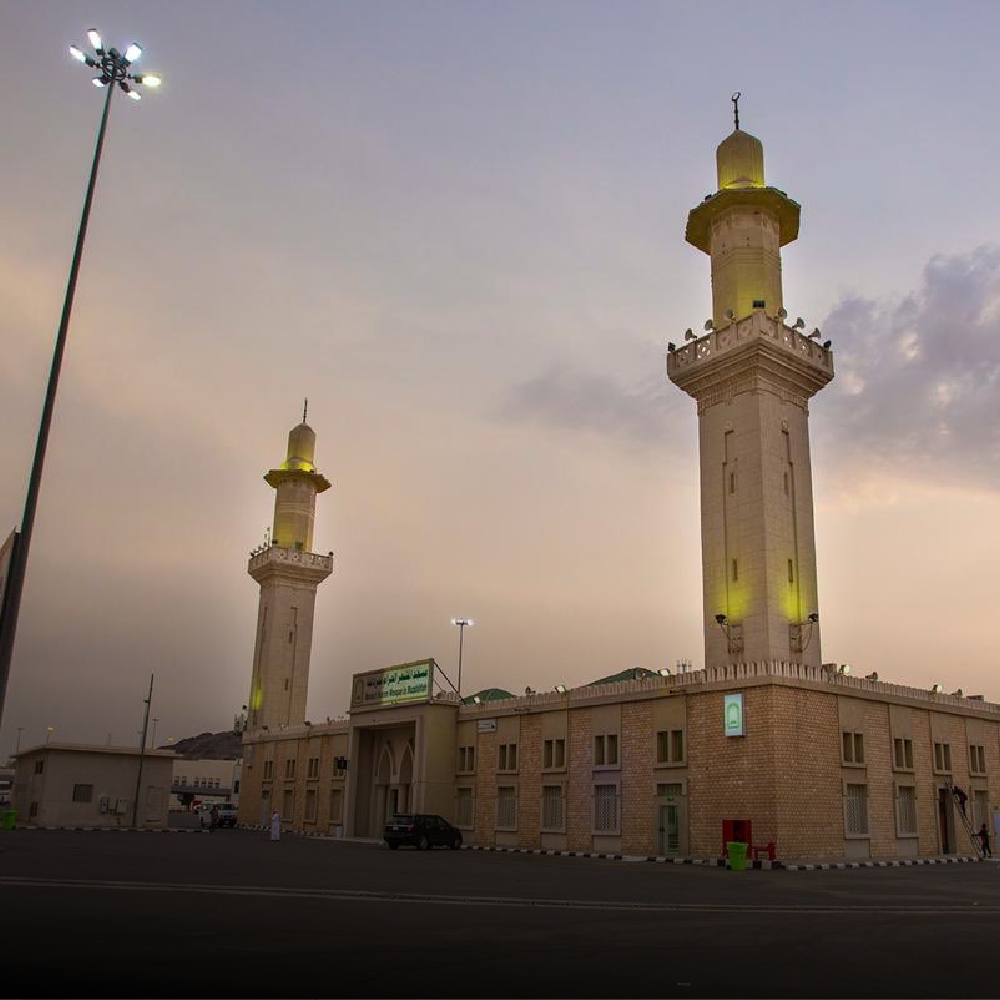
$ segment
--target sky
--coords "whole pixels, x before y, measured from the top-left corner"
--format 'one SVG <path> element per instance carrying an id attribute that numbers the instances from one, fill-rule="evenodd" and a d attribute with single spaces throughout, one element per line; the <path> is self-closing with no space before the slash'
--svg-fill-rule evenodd
<path id="1" fill-rule="evenodd" d="M 157 743 L 228 726 L 248 695 L 257 598 L 245 561 L 271 519 L 273 494 L 260 477 L 280 460 L 307 395 L 320 468 L 335 485 L 318 500 L 315 549 L 336 552 L 335 573 L 318 591 L 308 713 L 313 722 L 346 710 L 351 673 L 433 655 L 453 676 L 459 638 L 449 619 L 468 615 L 462 689 L 573 686 L 634 665 L 654 668 L 703 659 L 695 404 L 665 380 L 664 346 L 711 315 L 709 260 L 682 240 L 687 212 L 715 187 L 714 148 L 731 129 L 730 93 L 741 90 L 741 125 L 764 141 L 766 178 L 802 204 L 800 239 L 783 250 L 784 305 L 834 341 L 836 380 L 810 403 L 823 657 L 890 681 L 1000 697 L 997 619 L 989 609 L 1000 559 L 1000 220 L 994 54 L 1000 11 L 996 3 L 730 3 L 562 2 L 73 2 L 0 2 L 0 533 L 18 524 L 102 99 L 66 48 L 96 25 L 108 41 L 141 41 L 143 67 L 165 81 L 140 102 L 114 101 L 68 340 L 30 558 L 0 751 L 53 739 L 134 744 L 151 673 Z"/>

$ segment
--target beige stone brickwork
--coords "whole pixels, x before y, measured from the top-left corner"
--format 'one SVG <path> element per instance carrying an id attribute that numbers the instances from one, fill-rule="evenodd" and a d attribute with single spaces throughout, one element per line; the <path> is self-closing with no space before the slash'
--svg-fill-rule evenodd
<path id="1" fill-rule="evenodd" d="M 566 801 L 566 817 L 567 847 L 571 850 L 590 850 L 592 846 L 593 812 L 593 750 L 591 744 L 591 714 L 588 708 L 570 710 L 567 752 L 568 778 Z"/>
<path id="2" fill-rule="evenodd" d="M 622 705 L 621 756 L 622 763 L 621 780 L 621 850 L 628 854 L 646 854 L 655 852 L 655 805 L 653 795 L 655 783 L 653 766 L 656 758 L 655 734 L 653 724 L 653 706 L 651 702 L 633 702 Z"/>
<path id="3" fill-rule="evenodd" d="M 519 787 L 518 828 L 518 846 L 525 848 L 536 848 L 540 846 L 541 806 L 541 720 L 539 716 L 527 716 L 521 720 L 519 758 L 520 779 Z"/>

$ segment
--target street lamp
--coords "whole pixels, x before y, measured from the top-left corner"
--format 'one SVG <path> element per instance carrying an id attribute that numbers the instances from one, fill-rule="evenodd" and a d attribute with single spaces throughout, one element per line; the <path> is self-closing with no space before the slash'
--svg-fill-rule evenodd
<path id="1" fill-rule="evenodd" d="M 474 619 L 469 618 L 451 618 L 451 625 L 459 627 L 460 631 L 459 653 L 458 664 L 458 676 L 457 691 L 461 701 L 461 685 L 462 663 L 462 657 L 465 627 L 475 625 Z"/>
<path id="2" fill-rule="evenodd" d="M 130 72 L 131 64 L 142 55 L 142 48 L 134 42 L 121 54 L 116 48 L 106 48 L 98 31 L 91 28 L 87 36 L 95 53 L 89 54 L 73 44 L 69 49 L 71 56 L 82 64 L 99 71 L 92 81 L 94 85 L 107 90 L 88 184 L 57 334 L 20 531 L 15 536 L 5 594 L 0 597 L 0 722 L 2 716 L 29 549 L 34 523 L 43 464 L 47 445 L 69 322 L 107 124 L 112 94 L 116 87 L 136 102 L 141 98 L 134 85 L 157 87 L 162 83 L 156 74 L 137 74 Z"/>

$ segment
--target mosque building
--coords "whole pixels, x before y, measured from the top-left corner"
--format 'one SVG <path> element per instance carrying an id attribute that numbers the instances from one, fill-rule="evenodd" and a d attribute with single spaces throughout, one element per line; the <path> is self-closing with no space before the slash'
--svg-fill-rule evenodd
<path id="1" fill-rule="evenodd" d="M 277 493 L 270 543 L 251 553 L 248 571 L 261 588 L 245 743 L 240 821 L 255 826 L 278 810 L 287 829 L 338 836 L 379 838 L 388 816 L 408 812 L 439 814 L 460 829 L 467 844 L 633 855 L 719 857 L 733 838 L 781 859 L 887 858 L 976 853 L 971 833 L 985 823 L 995 837 L 1000 821 L 1000 706 L 975 697 L 885 683 L 875 674 L 862 678 L 822 661 L 807 402 L 834 377 L 832 344 L 788 321 L 783 305 L 780 248 L 798 237 L 800 205 L 765 181 L 762 143 L 739 127 L 716 150 L 718 189 L 689 212 L 685 239 L 711 258 L 713 315 L 704 330 L 667 349 L 667 378 L 696 401 L 699 432 L 705 669 L 696 670 L 629 670 L 579 687 L 517 696 L 496 687 L 464 699 L 442 691 L 432 659 L 354 675 L 348 719 L 312 725 L 305 715 L 314 605 L 319 584 L 333 572 L 333 555 L 311 552 L 316 498 L 331 485 L 315 466 L 315 433 L 304 421 L 290 431 L 286 461 L 264 477 Z M 956 787 L 969 797 L 964 811 L 957 806 Z"/>

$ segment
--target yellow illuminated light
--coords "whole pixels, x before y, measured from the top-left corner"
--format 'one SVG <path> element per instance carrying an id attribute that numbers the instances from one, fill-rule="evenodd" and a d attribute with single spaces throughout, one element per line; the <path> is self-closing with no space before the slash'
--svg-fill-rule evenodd
<path id="1" fill-rule="evenodd" d="M 262 687 L 258 684 L 255 688 L 251 701 L 251 708 L 254 710 L 259 710 L 262 704 Z"/>

